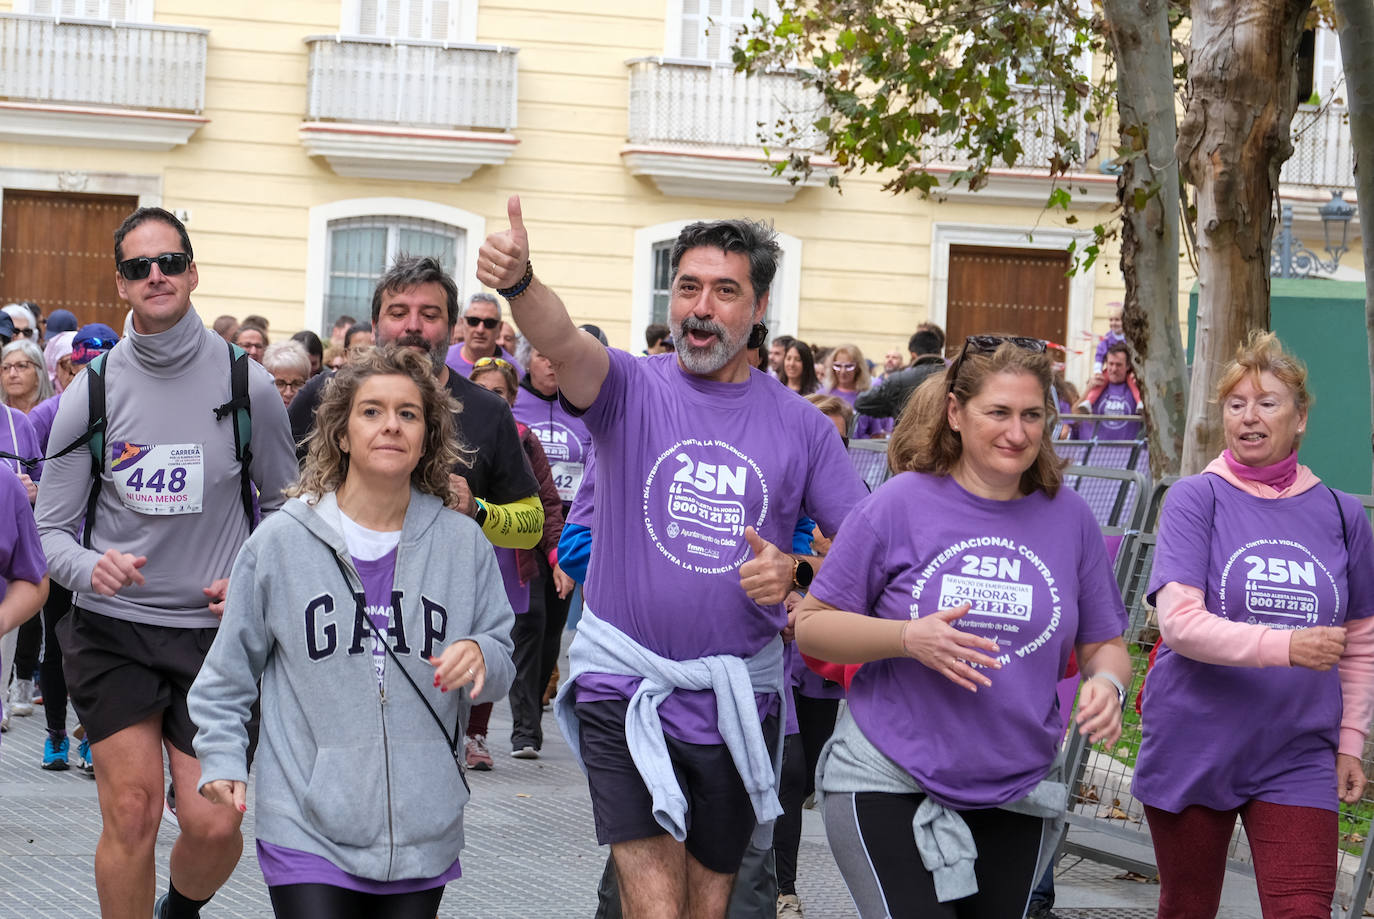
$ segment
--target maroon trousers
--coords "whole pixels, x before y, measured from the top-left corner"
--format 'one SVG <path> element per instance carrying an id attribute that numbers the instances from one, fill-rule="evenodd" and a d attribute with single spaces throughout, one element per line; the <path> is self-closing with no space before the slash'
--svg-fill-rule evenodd
<path id="1" fill-rule="evenodd" d="M 1146 806 L 1145 811 L 1154 845 L 1161 886 L 1157 919 L 1214 919 L 1221 897 L 1227 851 L 1237 815 L 1241 818 L 1250 845 L 1263 919 L 1330 919 L 1337 872 L 1338 812 L 1317 808 L 1275 804 L 1253 800 L 1233 811 L 1219 811 L 1194 804 L 1177 814 Z"/>

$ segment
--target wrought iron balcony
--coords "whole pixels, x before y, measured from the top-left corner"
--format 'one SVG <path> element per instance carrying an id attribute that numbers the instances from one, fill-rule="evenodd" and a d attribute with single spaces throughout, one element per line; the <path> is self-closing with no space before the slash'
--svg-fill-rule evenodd
<path id="1" fill-rule="evenodd" d="M 517 125 L 517 48 L 339 36 L 312 36 L 305 39 L 309 49 L 307 122 L 301 127 L 301 139 L 310 154 L 324 157 L 339 175 L 449 182 L 461 181 L 483 165 L 498 165 L 507 159 L 518 142 L 511 133 Z"/>
<path id="2" fill-rule="evenodd" d="M 766 141 L 785 123 L 808 125 L 821 113 L 821 96 L 791 71 L 743 75 L 729 65 L 703 61 L 643 58 L 630 60 L 628 142 L 621 154 L 632 174 L 649 176 L 664 194 L 724 199 L 782 202 L 794 196 L 799 186 L 791 183 L 786 176 L 773 176 L 772 163 L 794 152 L 812 156 L 820 150 L 821 137 L 811 132 L 790 150 L 765 149 Z M 808 185 L 823 182 L 833 164 L 819 162 Z"/>
<path id="3" fill-rule="evenodd" d="M 204 109 L 207 29 L 121 21 L 95 21 L 6 13 L 0 15 L 0 138 L 19 142 L 92 145 L 165 150 L 184 142 L 207 120 L 198 115 Z"/>

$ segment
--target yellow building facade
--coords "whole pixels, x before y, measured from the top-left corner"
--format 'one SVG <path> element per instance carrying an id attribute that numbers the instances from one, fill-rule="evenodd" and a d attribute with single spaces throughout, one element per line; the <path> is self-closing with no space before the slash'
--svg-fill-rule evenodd
<path id="1" fill-rule="evenodd" d="M 876 361 L 927 319 L 954 331 L 991 323 L 1023 331 L 1022 320 L 1084 352 L 1124 289 L 1111 251 L 1091 270 L 1064 277 L 1065 247 L 1110 214 L 1115 182 L 1090 160 L 1073 180 L 1075 225 L 1043 207 L 1049 183 L 1029 170 L 1001 172 L 977 195 L 955 190 L 943 201 L 884 194 L 876 176 L 845 176 L 841 193 L 823 184 L 828 165 L 818 160 L 817 182 L 801 188 L 769 174 L 757 138 L 757 125 L 815 102 L 782 75 L 745 79 L 724 65 L 723 35 L 761 0 L 715 0 L 709 28 L 702 0 L 495 3 L 482 0 L 288 0 L 0 0 L 0 190 L 6 209 L 0 233 L 0 296 L 86 313 L 116 310 L 106 223 L 128 203 L 161 204 L 186 220 L 201 273 L 195 306 L 207 323 L 220 314 L 265 316 L 277 338 L 307 327 L 321 333 L 340 312 L 365 319 L 373 280 L 398 251 L 436 254 L 452 267 L 464 295 L 474 292 L 474 255 L 486 233 L 506 227 L 506 196 L 521 195 L 536 271 L 562 294 L 575 318 L 600 324 L 615 345 L 639 351 L 644 329 L 664 306 L 666 246 L 685 222 L 734 215 L 773 221 L 785 252 L 769 318 L 773 331 L 825 344 L 856 343 Z M 1335 184 L 1324 172 L 1296 190 L 1301 235 L 1321 238 L 1315 210 Z M 106 275 L 95 293 L 72 292 L 62 259 Z M 1338 164 L 1341 152 L 1324 147 L 1307 158 Z M 1087 356 L 1071 360 L 1070 379 L 1087 377 Z"/>

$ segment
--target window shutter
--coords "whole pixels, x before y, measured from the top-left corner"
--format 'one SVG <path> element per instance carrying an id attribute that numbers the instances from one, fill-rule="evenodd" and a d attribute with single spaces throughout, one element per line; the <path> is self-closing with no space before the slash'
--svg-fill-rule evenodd
<path id="1" fill-rule="evenodd" d="M 1338 35 L 1327 27 L 1318 27 L 1315 34 L 1313 87 L 1323 104 L 1330 102 L 1336 97 L 1345 98 L 1344 75 Z"/>

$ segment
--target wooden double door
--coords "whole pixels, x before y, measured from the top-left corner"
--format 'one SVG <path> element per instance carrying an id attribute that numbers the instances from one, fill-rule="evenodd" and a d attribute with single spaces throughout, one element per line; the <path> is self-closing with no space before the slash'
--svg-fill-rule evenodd
<path id="1" fill-rule="evenodd" d="M 69 309 L 81 324 L 100 321 L 121 332 L 127 308 L 116 294 L 112 235 L 124 218 L 139 205 L 137 197 L 55 192 L 38 192 L 7 189 L 3 193 L 3 209 L 0 215 L 0 303 L 34 301 L 45 316 L 57 309 Z"/>
<path id="2" fill-rule="evenodd" d="M 946 328 L 949 352 L 955 353 L 968 335 L 1001 333 L 1033 337 L 1060 343 L 1067 342 L 1070 255 L 1065 251 L 962 245 L 951 245 L 950 252 Z"/>

